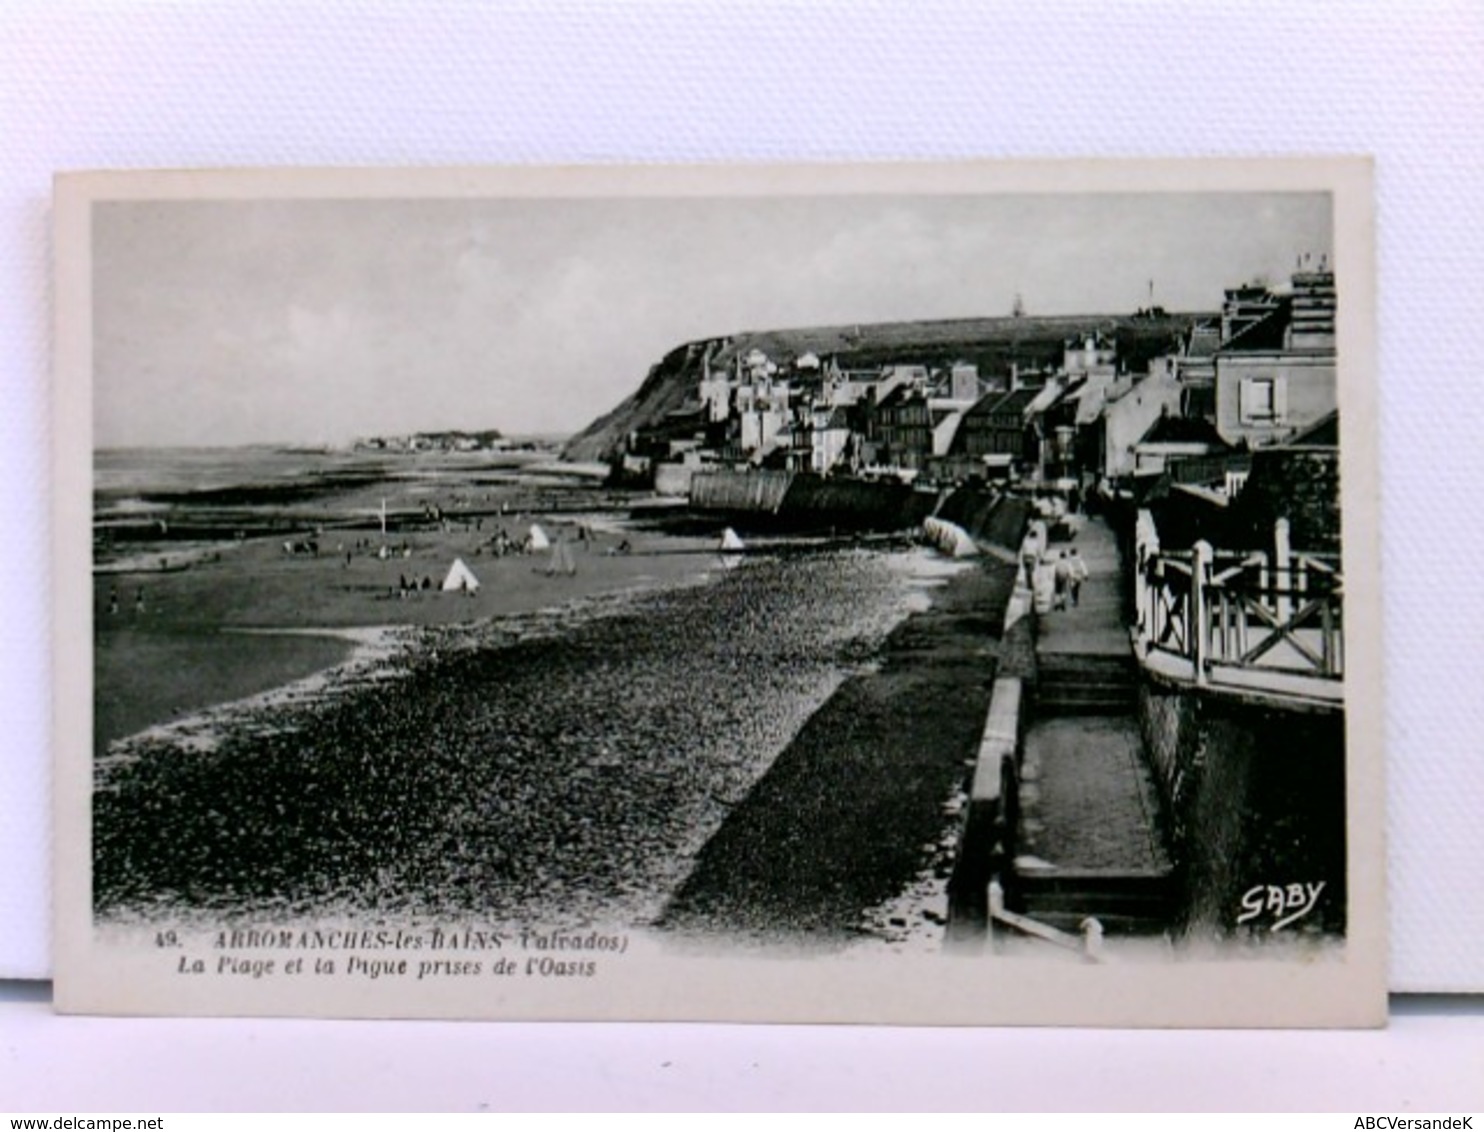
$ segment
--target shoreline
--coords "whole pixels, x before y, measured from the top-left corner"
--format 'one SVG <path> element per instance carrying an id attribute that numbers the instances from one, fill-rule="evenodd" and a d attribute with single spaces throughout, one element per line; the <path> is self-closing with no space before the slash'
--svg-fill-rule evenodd
<path id="1" fill-rule="evenodd" d="M 545 555 L 485 553 L 491 534 L 468 525 L 381 538 L 344 532 L 326 537 L 319 554 L 289 554 L 276 536 L 210 546 L 163 543 L 94 569 L 94 756 L 113 744 L 155 728 L 175 726 L 200 714 L 356 666 L 357 648 L 326 649 L 325 642 L 355 642 L 368 632 L 408 631 L 534 614 L 588 601 L 705 581 L 718 567 L 710 538 L 652 532 L 623 513 L 560 515 L 539 514 L 488 526 L 517 533 L 539 524 L 553 541 L 567 539 L 575 574 L 550 576 Z M 457 559 L 482 583 L 473 594 L 441 591 L 445 575 Z M 397 551 L 382 557 L 382 545 Z"/>

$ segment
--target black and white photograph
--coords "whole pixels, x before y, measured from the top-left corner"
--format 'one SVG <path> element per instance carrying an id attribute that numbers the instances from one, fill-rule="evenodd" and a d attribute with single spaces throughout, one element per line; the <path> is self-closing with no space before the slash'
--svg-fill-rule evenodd
<path id="1" fill-rule="evenodd" d="M 57 205 L 58 1007 L 69 1012 L 1096 1025 L 1380 1025 L 1385 1011 L 1371 181 L 1364 160 L 90 174 L 59 179 Z"/>

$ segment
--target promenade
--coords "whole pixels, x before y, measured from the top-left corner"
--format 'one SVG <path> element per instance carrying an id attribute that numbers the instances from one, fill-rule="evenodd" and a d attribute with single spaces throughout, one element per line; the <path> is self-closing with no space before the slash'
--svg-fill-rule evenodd
<path id="1" fill-rule="evenodd" d="M 1084 584 L 1076 607 L 1042 616 L 1038 624 L 1037 655 L 1082 655 L 1127 657 L 1131 655 L 1129 634 L 1124 618 L 1122 569 L 1114 533 L 1101 518 L 1084 515 L 1077 537 L 1072 542 L 1053 543 L 1047 552 L 1052 555 L 1075 546 L 1088 566 L 1089 575 Z"/>
<path id="2" fill-rule="evenodd" d="M 1050 555 L 1075 546 L 1090 570 L 1076 606 L 1037 614 L 1035 705 L 1024 737 L 1015 871 L 1026 894 L 1028 912 L 1055 921 L 1065 915 L 1099 914 L 1107 919 L 1118 910 L 1134 913 L 1125 900 L 1108 901 L 1115 889 L 1125 894 L 1127 883 L 1166 874 L 1170 864 L 1159 834 L 1158 797 L 1143 752 L 1136 716 L 1137 672 L 1124 617 L 1121 565 L 1114 532 L 1100 518 L 1085 518 L 1075 541 L 1051 544 Z M 1055 903 L 1035 900 L 1036 881 L 1044 885 L 1060 879 Z"/>

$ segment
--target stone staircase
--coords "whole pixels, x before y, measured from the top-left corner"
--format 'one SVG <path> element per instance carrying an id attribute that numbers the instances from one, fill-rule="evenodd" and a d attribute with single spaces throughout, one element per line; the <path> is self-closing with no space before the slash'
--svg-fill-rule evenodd
<path id="1" fill-rule="evenodd" d="M 1038 713 L 1042 715 L 1126 715 L 1135 711 L 1138 681 L 1136 662 L 1132 654 L 1121 655 L 1061 653 L 1043 653 L 1038 656 L 1036 700 Z"/>
<path id="2" fill-rule="evenodd" d="M 1140 743 L 1135 718 L 1140 673 L 1131 652 L 1038 651 L 1033 721 L 1025 742 L 1017 854 L 1003 878 L 1006 909 L 1060 931 L 1077 934 L 1086 919 L 1095 917 L 1108 937 L 1157 936 L 1169 930 L 1178 912 L 1178 893 L 1172 867 L 1147 819 L 1157 803 L 1151 795 L 1135 806 Z"/>
<path id="3" fill-rule="evenodd" d="M 1176 909 L 1176 895 L 1172 872 L 1168 867 L 1154 870 L 1052 869 L 1024 869 L 1016 867 L 1006 879 L 1006 904 L 1011 910 L 1068 933 L 1078 933 L 1085 918 L 1096 917 L 1107 936 L 1148 936 L 1162 934 L 1169 928 Z"/>

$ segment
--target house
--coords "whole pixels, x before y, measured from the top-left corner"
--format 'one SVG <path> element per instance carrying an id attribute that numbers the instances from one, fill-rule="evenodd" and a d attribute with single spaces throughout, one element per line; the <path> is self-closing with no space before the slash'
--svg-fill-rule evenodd
<path id="1" fill-rule="evenodd" d="M 1065 377 L 1051 377 L 1039 390 L 1026 407 L 1024 414 L 1028 427 L 1033 435 L 1038 464 L 1038 478 L 1042 480 L 1070 474 L 1076 461 L 1076 431 L 1072 422 L 1073 408 L 1064 401 L 1069 387 Z"/>
<path id="2" fill-rule="evenodd" d="M 882 386 L 884 372 L 883 368 L 846 368 L 841 366 L 835 356 L 831 356 L 819 369 L 819 396 L 833 405 L 857 405 L 873 399 L 880 400 L 884 393 Z"/>
<path id="3" fill-rule="evenodd" d="M 1117 365 L 1117 346 L 1114 337 L 1100 331 L 1096 333 L 1065 340 L 1061 372 L 1068 374 L 1113 374 Z"/>
<path id="4" fill-rule="evenodd" d="M 879 463 L 904 469 L 921 470 L 933 452 L 933 427 L 932 414 L 927 395 L 908 384 L 900 384 L 885 394 L 884 399 L 872 406 L 869 413 L 868 435 L 876 446 L 876 459 Z"/>
<path id="5" fill-rule="evenodd" d="M 1338 405 L 1336 355 L 1334 342 L 1335 300 L 1333 273 L 1320 271 L 1295 274 L 1291 294 L 1276 298 L 1264 316 L 1248 323 L 1215 353 L 1215 425 L 1224 442 L 1255 447 L 1283 441 L 1335 411 Z"/>
<path id="6" fill-rule="evenodd" d="M 835 469 L 850 455 L 852 430 L 849 412 L 845 407 L 818 403 L 812 411 L 810 423 L 810 470 L 823 475 Z"/>
<path id="7" fill-rule="evenodd" d="M 765 455 L 787 440 L 792 423 L 792 417 L 786 408 L 749 408 L 741 411 L 736 415 L 740 425 L 739 445 L 743 453 L 750 458 Z"/>
<path id="8" fill-rule="evenodd" d="M 1226 452 L 1229 447 L 1209 421 L 1166 414 L 1158 417 L 1134 445 L 1132 474 L 1138 478 L 1160 476 L 1174 464 L 1185 459 L 1206 457 Z"/>
<path id="9" fill-rule="evenodd" d="M 1201 322 L 1192 326 L 1183 344 L 1181 352 L 1172 359 L 1177 377 L 1182 387 L 1181 404 L 1181 415 L 1215 420 L 1215 355 L 1222 343 L 1219 324 L 1212 322 Z"/>
<path id="10" fill-rule="evenodd" d="M 959 427 L 965 414 L 972 404 L 946 403 L 930 400 L 929 405 L 932 421 L 932 442 L 931 451 L 934 456 L 947 456 L 950 452 Z"/>
<path id="11" fill-rule="evenodd" d="M 1179 415 L 1183 388 L 1172 366 L 1158 366 L 1153 373 L 1139 379 L 1121 382 L 1107 393 L 1102 412 L 1096 424 L 1089 428 L 1094 462 L 1089 470 L 1115 481 L 1133 475 L 1136 469 L 1136 447 L 1161 417 Z"/>
<path id="12" fill-rule="evenodd" d="M 959 424 L 952 451 L 973 457 L 992 455 L 1006 455 L 1023 464 L 1034 463 L 1038 456 L 1034 434 L 1027 426 L 1026 410 L 1040 393 L 1039 389 L 1023 388 L 1010 393 L 999 392 L 987 394 L 966 411 Z"/>
<path id="13" fill-rule="evenodd" d="M 1276 311 L 1279 305 L 1279 298 L 1266 285 L 1250 282 L 1225 290 L 1221 315 L 1220 340 L 1224 344 L 1244 333 L 1252 326 L 1263 321 Z"/>
<path id="14" fill-rule="evenodd" d="M 973 402 L 980 396 L 980 383 L 977 365 L 958 361 L 949 367 L 948 382 L 948 395 L 951 400 Z"/>

